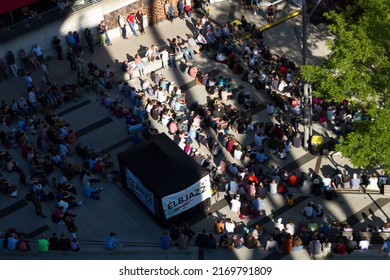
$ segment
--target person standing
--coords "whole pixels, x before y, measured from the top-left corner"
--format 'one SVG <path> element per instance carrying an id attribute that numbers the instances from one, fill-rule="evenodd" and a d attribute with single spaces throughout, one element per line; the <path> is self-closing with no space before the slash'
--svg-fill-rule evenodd
<path id="1" fill-rule="evenodd" d="M 35 211 L 37 215 L 43 217 L 41 218 L 45 218 L 48 217 L 44 215 L 42 209 L 41 200 L 40 202 L 39 198 L 36 193 L 33 190 L 30 192 L 31 196 L 32 202 L 34 206 Z"/>
<path id="2" fill-rule="evenodd" d="M 58 60 L 63 60 L 63 53 L 61 43 L 61 41 L 56 35 L 53 40 L 52 44 L 57 53 L 57 56 Z"/>
<path id="3" fill-rule="evenodd" d="M 24 80 L 27 88 L 27 92 L 30 92 L 33 88 L 33 81 L 31 76 L 31 72 L 26 72 L 25 77 L 24 75 Z"/>
<path id="4" fill-rule="evenodd" d="M 142 57 L 137 53 L 136 55 L 135 53 L 134 59 L 136 67 L 139 71 L 140 76 L 144 76 L 145 74 L 144 69 L 145 69 L 142 59 Z"/>
<path id="5" fill-rule="evenodd" d="M 38 46 L 40 45 L 35 44 L 33 47 L 32 52 L 34 53 L 40 64 L 45 63 L 45 59 L 44 58 L 42 49 Z"/>
<path id="6" fill-rule="evenodd" d="M 126 26 L 126 22 L 123 16 L 124 15 L 118 15 L 118 23 L 121 29 L 121 34 L 123 39 L 128 39 L 127 36 Z"/>
<path id="7" fill-rule="evenodd" d="M 140 31 L 141 35 L 145 34 L 144 23 L 143 16 L 144 18 L 144 13 L 140 10 L 138 10 L 135 16 L 135 20 L 138 25 L 138 30 Z"/>
<path id="8" fill-rule="evenodd" d="M 89 28 L 86 28 L 84 32 L 85 36 L 85 38 L 89 47 L 89 50 L 91 54 L 94 54 L 94 39 L 93 34 Z"/>
<path id="9" fill-rule="evenodd" d="M 184 4 L 182 0 L 179 0 L 177 4 L 178 14 L 179 12 L 179 17 L 180 19 L 184 19 Z"/>
<path id="10" fill-rule="evenodd" d="M 19 52 L 19 56 L 21 60 L 26 68 L 26 69 L 30 68 L 30 62 L 28 57 L 24 49 L 21 49 Z"/>
<path id="11" fill-rule="evenodd" d="M 172 23 L 173 22 L 174 14 L 173 16 L 174 12 L 174 9 L 172 4 L 171 1 L 167 0 L 165 3 L 164 8 L 167 19 Z"/>
<path id="12" fill-rule="evenodd" d="M 127 17 L 127 21 L 129 25 L 131 30 L 132 30 L 134 36 L 137 37 L 138 35 L 136 31 L 135 21 L 135 17 L 134 13 L 130 13 Z"/>
<path id="13" fill-rule="evenodd" d="M 12 51 L 9 51 L 7 55 L 7 62 L 9 66 L 11 69 L 11 71 L 14 77 L 18 77 L 17 71 L 18 73 L 18 68 L 15 62 L 15 57 Z"/>
<path id="14" fill-rule="evenodd" d="M 99 35 L 99 43 L 101 48 L 103 48 L 105 42 L 108 46 L 112 45 L 111 41 L 107 33 L 107 28 L 104 20 L 102 20 L 99 25 L 98 27 Z"/>
<path id="15" fill-rule="evenodd" d="M 160 55 L 161 54 L 162 65 L 164 69 L 168 69 L 169 56 L 169 52 L 168 52 L 167 48 L 165 48 L 161 51 Z"/>
<path id="16" fill-rule="evenodd" d="M 275 10 L 273 5 L 271 4 L 267 9 L 267 17 L 268 23 L 272 23 L 274 20 L 274 16 Z"/>
<path id="17" fill-rule="evenodd" d="M 3 76 L 4 79 L 8 80 L 8 76 L 6 72 L 7 67 L 5 62 L 3 61 L 5 60 L 0 59 L 0 72 Z"/>

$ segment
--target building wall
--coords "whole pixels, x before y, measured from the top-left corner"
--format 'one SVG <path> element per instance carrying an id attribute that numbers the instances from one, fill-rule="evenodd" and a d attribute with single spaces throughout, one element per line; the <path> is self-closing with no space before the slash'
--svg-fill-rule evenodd
<path id="1" fill-rule="evenodd" d="M 77 31 L 80 35 L 84 44 L 86 44 L 83 36 L 85 28 L 90 28 L 95 35 L 97 34 L 97 25 L 103 18 L 108 22 L 109 34 L 110 38 L 114 38 L 120 36 L 119 28 L 117 22 L 117 17 L 119 13 L 126 15 L 131 12 L 135 12 L 141 8 L 148 17 L 148 26 L 165 19 L 164 6 L 165 0 L 106 0 L 83 10 L 73 13 L 63 21 L 56 21 L 39 29 L 26 34 L 18 38 L 5 43 L 1 44 L 0 49 L 0 58 L 5 59 L 9 50 L 13 51 L 17 59 L 19 59 L 18 54 L 19 50 L 23 48 L 29 54 L 34 44 L 38 44 L 42 49 L 45 55 L 55 56 L 55 52 L 52 46 L 52 41 L 55 35 L 61 39 L 64 49 L 67 47 L 65 37 L 69 31 Z M 176 7 L 177 0 L 172 0 L 174 7 Z M 17 66 L 22 67 L 21 61 L 17 61 Z"/>

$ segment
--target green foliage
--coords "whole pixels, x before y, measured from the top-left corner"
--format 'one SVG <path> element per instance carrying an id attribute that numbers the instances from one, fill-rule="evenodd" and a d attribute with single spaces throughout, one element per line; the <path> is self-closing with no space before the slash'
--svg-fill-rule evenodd
<path id="1" fill-rule="evenodd" d="M 304 78 L 315 85 L 315 90 L 314 94 L 328 100 L 334 99 L 338 101 L 345 99 L 355 98 L 363 102 L 376 102 L 379 100 L 387 100 L 389 92 L 388 86 L 389 84 L 387 76 L 390 72 L 389 49 L 390 51 L 390 1 L 374 0 L 358 0 L 355 7 L 349 6 L 346 12 L 341 14 L 334 12 L 327 13 L 326 17 L 334 23 L 329 26 L 329 31 L 335 36 L 334 40 L 328 41 L 328 45 L 331 50 L 331 54 L 324 64 L 320 66 L 307 65 L 302 67 L 302 73 Z"/>
<path id="2" fill-rule="evenodd" d="M 344 156 L 349 157 L 353 165 L 366 167 L 380 165 L 390 168 L 390 114 L 389 83 L 390 65 L 390 1 L 376 0 L 356 0 L 354 5 L 348 7 L 345 13 L 328 12 L 325 16 L 333 23 L 328 26 L 330 32 L 334 35 L 334 39 L 327 42 L 331 52 L 327 60 L 320 66 L 307 65 L 302 67 L 302 76 L 314 85 L 313 94 L 326 100 L 341 101 L 345 99 L 351 100 L 353 105 L 363 106 L 367 112 L 374 120 L 354 124 L 354 131 L 346 136 L 337 148 Z"/>
<path id="3" fill-rule="evenodd" d="M 337 145 L 336 149 L 351 160 L 352 164 L 356 166 L 369 167 L 381 166 L 389 171 L 390 165 L 390 112 L 387 110 L 379 110 L 374 120 L 370 121 L 361 121 L 354 124 L 355 131 L 349 133 L 346 137 L 342 139 L 342 144 Z"/>

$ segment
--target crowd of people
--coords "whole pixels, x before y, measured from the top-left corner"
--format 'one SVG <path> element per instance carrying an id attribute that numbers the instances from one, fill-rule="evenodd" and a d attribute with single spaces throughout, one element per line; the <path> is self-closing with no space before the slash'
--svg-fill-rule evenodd
<path id="1" fill-rule="evenodd" d="M 2 131 L 1 140 L 5 148 L 14 147 L 20 149 L 29 166 L 30 176 L 4 151 L 4 166 L 8 172 L 19 172 L 21 183 L 29 188 L 29 200 L 33 203 L 37 215 L 45 219 L 41 202 L 53 200 L 57 201 L 51 219 L 60 226 L 66 226 L 69 236 L 77 242 L 75 216 L 69 209 L 82 206 L 77 185 L 72 182 L 78 177 L 84 196 L 98 200 L 103 189 L 95 185 L 102 179 L 118 178 L 119 172 L 113 171 L 107 155 L 97 155 L 90 147 L 81 145 L 71 127 L 49 109 L 58 108 L 64 102 L 77 99 L 80 95 L 81 88 L 89 84 L 97 94 L 101 104 L 118 117 L 123 117 L 130 137 L 135 144 L 142 142 L 155 122 L 164 126 L 177 144 L 198 163 L 207 168 L 215 175 L 227 174 L 228 181 L 224 182 L 222 189 L 230 199 L 230 208 L 241 219 L 251 219 L 262 215 L 267 194 L 289 196 L 289 188 L 301 188 L 302 193 L 308 190 L 315 194 L 316 179 L 309 180 L 290 171 L 265 166 L 271 155 L 281 160 L 288 157 L 292 148 L 299 148 L 303 141 L 298 127 L 302 117 L 299 67 L 287 57 L 281 57 L 271 52 L 270 48 L 261 41 L 262 34 L 243 17 L 239 25 L 227 23 L 221 28 L 213 24 L 206 15 L 196 20 L 194 34 L 188 34 L 186 39 L 178 37 L 170 39 L 168 48 L 159 49 L 156 45 L 151 45 L 144 57 L 136 53 L 133 61 L 123 60 L 121 70 L 133 80 L 136 69 L 143 80 L 139 89 L 130 86 L 127 81 L 120 82 L 120 90 L 124 98 L 131 100 L 132 105 L 127 106 L 111 93 L 113 79 L 117 73 L 109 64 L 103 69 L 99 69 L 96 64 L 80 59 L 84 48 L 79 33 L 70 30 L 65 40 L 68 47 L 67 58 L 72 69 L 76 71 L 77 82 L 67 79 L 62 87 L 51 79 L 43 51 L 35 44 L 30 59 L 24 51 L 19 53 L 26 68 L 41 71 L 42 80 L 41 87 L 33 80 L 28 70 L 22 75 L 28 95 L 8 104 L 4 100 L 1 107 L 4 123 L 10 126 L 15 120 L 19 123 L 15 133 Z M 231 220 L 219 225 L 217 234 L 222 234 L 218 243 L 213 233 L 203 232 L 195 243 L 204 245 L 207 236 L 207 248 L 219 247 L 238 248 L 243 245 L 253 248 L 263 246 L 268 250 L 281 247 L 286 249 L 308 245 L 301 229 L 297 237 L 284 226 L 271 231 L 271 238 L 266 242 L 258 236 L 264 236 L 265 230 L 261 228 L 250 228 L 241 236 L 234 231 Z M 268 121 L 264 124 L 254 121 L 242 108 L 248 110 L 257 106 L 253 92 L 233 93 L 230 78 L 211 76 L 191 63 L 201 54 L 207 54 L 218 62 L 226 64 L 234 73 L 242 75 L 242 79 L 260 89 L 265 89 L 272 101 L 267 104 Z M 208 98 L 207 105 L 188 104 L 186 95 L 174 81 L 170 81 L 159 73 L 151 73 L 152 83 L 145 76 L 145 63 L 160 60 L 164 68 L 177 69 L 175 58 L 177 54 L 183 55 L 184 60 L 180 65 L 180 69 L 192 77 L 207 90 Z M 350 110 L 346 101 L 342 104 L 328 103 L 322 100 L 315 100 L 313 110 L 315 120 L 333 125 L 335 134 L 340 136 L 352 130 L 352 121 L 364 118 L 364 113 Z M 338 186 L 355 188 L 355 173 L 349 181 L 337 172 L 330 181 L 327 175 L 322 181 L 321 191 L 334 193 Z M 142 27 L 136 28 L 137 16 L 132 13 L 125 17 L 117 17 L 123 39 L 127 39 L 126 22 L 130 27 L 135 37 L 144 32 Z M 254 130 L 255 145 L 243 147 L 231 132 L 242 134 Z M 112 45 L 104 21 L 98 25 L 99 43 L 100 47 Z M 167 236 L 174 241 L 178 240 L 181 248 L 190 238 L 186 233 L 180 233 L 176 238 L 164 233 L 162 240 L 167 244 Z M 304 210 L 307 219 L 320 216 L 322 207 L 310 205 L 313 210 Z M 94 53 L 94 41 L 92 32 L 87 28 L 85 38 L 90 52 Z M 60 60 L 64 59 L 61 40 L 55 36 L 53 43 Z M 211 158 L 221 156 L 222 149 L 229 153 L 235 161 L 229 162 L 225 156 L 217 165 Z M 20 75 L 14 61 L 10 52 L 8 62 L 13 74 Z M 171 4 L 167 0 L 165 8 L 168 19 L 173 19 Z M 179 17 L 192 16 L 191 10 L 186 10 L 183 3 L 183 10 L 179 9 Z M 367 184 L 374 187 L 379 184 L 372 175 Z M 15 188 L 8 187 L 5 192 L 11 196 L 15 195 Z M 316 230 L 306 231 L 309 241 L 317 240 L 309 235 Z M 73 161 L 76 154 L 82 159 L 81 164 Z M 231 99 L 236 99 L 241 108 L 230 103 Z M 252 38 L 244 41 L 244 35 L 249 33 Z M 41 120 L 34 116 L 43 111 Z M 206 154 L 199 151 L 202 146 L 206 148 Z M 241 43 L 245 44 L 242 51 L 237 47 Z M 361 175 L 359 185 L 366 183 Z M 45 177 L 53 175 L 51 183 Z M 62 175 L 54 175 L 58 170 Z M 8 235 L 21 235 L 15 232 Z"/>

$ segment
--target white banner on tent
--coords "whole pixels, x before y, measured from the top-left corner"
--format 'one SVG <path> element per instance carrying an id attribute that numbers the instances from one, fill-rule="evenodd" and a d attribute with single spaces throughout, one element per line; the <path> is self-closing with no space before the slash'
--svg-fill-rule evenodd
<path id="1" fill-rule="evenodd" d="M 162 198 L 162 205 L 164 210 L 165 216 L 168 219 L 181 213 L 197 205 L 211 196 L 210 180 L 209 175 L 207 175 L 194 184 L 187 188 L 182 191 L 166 196 Z"/>
<path id="2" fill-rule="evenodd" d="M 135 175 L 127 168 L 126 167 L 127 187 L 132 190 L 145 206 L 155 214 L 154 199 L 154 194 L 144 187 L 143 185 Z"/>

